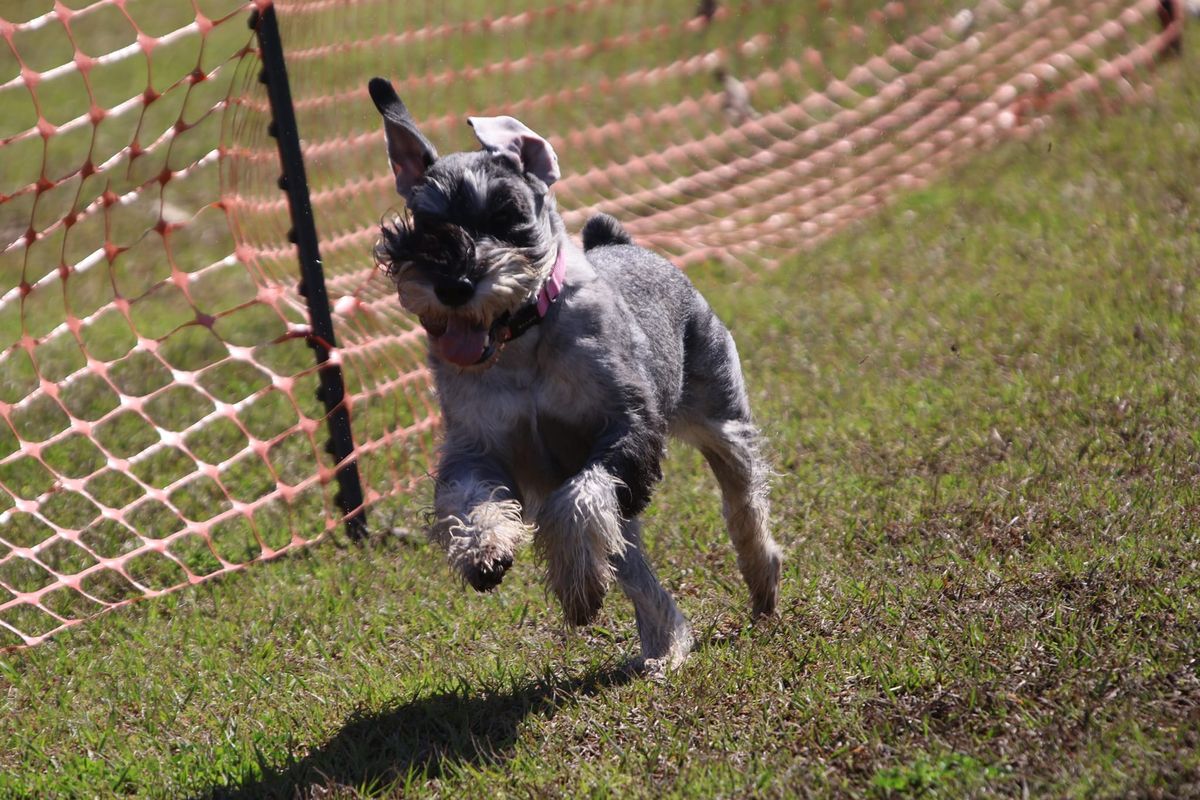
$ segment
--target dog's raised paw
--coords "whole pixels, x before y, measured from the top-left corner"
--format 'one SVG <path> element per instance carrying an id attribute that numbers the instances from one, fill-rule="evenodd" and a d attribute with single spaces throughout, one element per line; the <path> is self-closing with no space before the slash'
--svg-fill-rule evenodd
<path id="1" fill-rule="evenodd" d="M 513 558 L 510 554 L 498 558 L 488 563 L 469 568 L 464 576 L 469 584 L 476 590 L 480 592 L 488 592 L 493 590 L 501 584 L 504 575 L 513 563 Z"/>

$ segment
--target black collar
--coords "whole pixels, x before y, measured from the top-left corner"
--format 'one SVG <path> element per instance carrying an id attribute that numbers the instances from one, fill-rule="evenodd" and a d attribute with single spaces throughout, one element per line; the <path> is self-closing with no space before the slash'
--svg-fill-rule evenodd
<path id="1" fill-rule="evenodd" d="M 565 276 L 565 251 L 561 246 L 551 273 L 535 295 L 515 312 L 505 312 L 495 320 L 489 331 L 489 344 L 477 363 L 484 363 L 508 342 L 517 338 L 534 326 L 540 324 L 562 293 Z"/>

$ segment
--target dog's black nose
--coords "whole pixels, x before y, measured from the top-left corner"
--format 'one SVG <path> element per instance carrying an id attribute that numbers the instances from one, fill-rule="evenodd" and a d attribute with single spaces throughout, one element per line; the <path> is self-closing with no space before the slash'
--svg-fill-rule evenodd
<path id="1" fill-rule="evenodd" d="M 455 278 L 437 282 L 435 286 L 435 294 L 441 302 L 450 307 L 458 307 L 468 302 L 474 294 L 475 288 L 474 284 L 465 277 Z"/>

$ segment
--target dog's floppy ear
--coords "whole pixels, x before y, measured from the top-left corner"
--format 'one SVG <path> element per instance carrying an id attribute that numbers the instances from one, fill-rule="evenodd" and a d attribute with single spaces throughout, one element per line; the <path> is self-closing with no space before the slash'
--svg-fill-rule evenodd
<path id="1" fill-rule="evenodd" d="M 383 118 L 389 160 L 394 174 L 397 191 L 408 202 L 411 198 L 412 188 L 421 178 L 426 170 L 438 157 L 436 149 L 418 130 L 411 115 L 398 95 L 390 81 L 377 77 L 370 80 L 368 87 L 370 95 Z"/>
<path id="2" fill-rule="evenodd" d="M 477 138 L 486 150 L 512 158 L 521 170 L 539 177 L 548 187 L 561 177 L 557 156 L 549 142 L 515 118 L 507 116 L 494 117 L 472 117 L 468 119 Z"/>

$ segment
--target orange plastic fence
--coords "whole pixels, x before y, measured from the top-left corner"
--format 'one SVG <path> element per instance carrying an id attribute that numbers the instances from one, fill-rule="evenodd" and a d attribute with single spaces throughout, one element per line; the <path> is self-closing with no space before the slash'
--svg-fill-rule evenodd
<path id="1" fill-rule="evenodd" d="M 245 0 L 102 0 L 86 5 L 57 0 L 2 11 L 0 61 L 0 649 L 31 645 L 105 610 L 207 580 L 322 539 L 340 526 L 313 363 L 273 142 Z M 555 143 L 565 174 L 555 193 L 571 228 L 599 209 L 621 217 L 641 242 L 668 252 L 681 266 L 713 258 L 728 263 L 736 276 L 773 266 L 1002 138 L 1037 132 L 1059 107 L 1122 103 L 1146 96 L 1154 62 L 1177 46 L 1181 29 L 1172 5 L 1155 0 L 985 0 L 967 8 L 947 2 L 871 3 L 825 0 L 808 13 L 783 0 L 462 2 L 455 4 L 353 0 L 277 2 L 337 331 L 366 498 L 375 529 L 389 526 L 427 470 L 438 419 L 419 336 L 369 257 L 380 214 L 397 205 L 365 81 L 376 73 L 393 79 L 428 135 L 445 151 L 471 146 L 466 114 L 513 113 Z"/>

